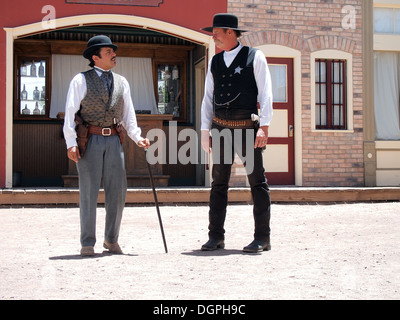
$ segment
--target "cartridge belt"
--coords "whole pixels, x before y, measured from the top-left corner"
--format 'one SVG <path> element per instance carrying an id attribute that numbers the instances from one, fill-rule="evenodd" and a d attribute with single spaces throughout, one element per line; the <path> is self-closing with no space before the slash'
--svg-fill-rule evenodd
<path id="1" fill-rule="evenodd" d="M 250 119 L 236 120 L 227 120 L 214 117 L 213 120 L 214 123 L 220 126 L 227 128 L 235 128 L 240 129 L 253 128 L 255 127 L 255 123 Z"/>

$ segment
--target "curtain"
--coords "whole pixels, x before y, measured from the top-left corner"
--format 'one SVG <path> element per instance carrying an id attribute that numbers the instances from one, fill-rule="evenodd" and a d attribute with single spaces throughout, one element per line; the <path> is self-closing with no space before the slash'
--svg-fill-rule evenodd
<path id="1" fill-rule="evenodd" d="M 70 82 L 75 75 L 80 72 L 85 71 L 91 69 L 88 65 L 88 61 L 81 56 L 73 55 L 52 55 L 52 83 L 50 114 L 50 118 L 56 118 L 57 114 L 65 111 L 65 104 Z"/>
<path id="2" fill-rule="evenodd" d="M 158 114 L 154 92 L 152 64 L 151 58 L 139 58 L 117 57 L 117 66 L 112 71 L 125 77 L 130 85 L 132 100 L 136 111 L 141 110 L 150 110 L 152 114 Z M 70 82 L 74 76 L 80 72 L 91 69 L 88 65 L 89 61 L 81 56 L 75 55 L 52 55 L 52 89 L 51 96 L 50 117 L 55 119 L 59 112 L 65 112 L 65 104 Z"/>
<path id="3" fill-rule="evenodd" d="M 141 110 L 150 110 L 152 114 L 158 114 L 158 111 L 155 98 L 153 78 L 153 70 L 151 58 L 141 58 L 119 57 L 117 55 L 117 65 L 112 71 L 125 77 L 130 85 L 132 101 L 136 111 Z"/>
<path id="4" fill-rule="evenodd" d="M 399 112 L 400 104 L 400 54 L 392 52 L 375 52 L 374 57 L 375 97 L 375 121 L 376 131 L 375 135 L 377 140 L 400 140 L 400 116 Z"/>

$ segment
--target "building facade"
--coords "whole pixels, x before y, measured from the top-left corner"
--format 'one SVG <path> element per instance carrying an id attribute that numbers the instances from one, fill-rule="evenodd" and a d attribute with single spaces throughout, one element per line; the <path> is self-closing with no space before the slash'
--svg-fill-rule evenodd
<path id="1" fill-rule="evenodd" d="M 0 138 L 0 187 L 25 186 L 66 186 L 77 174 L 66 158 L 64 143 L 60 133 L 65 85 L 74 72 L 82 71 L 86 66 L 81 54 L 89 37 L 99 33 L 106 33 L 119 45 L 120 73 L 127 77 L 133 87 L 138 87 L 133 97 L 139 120 L 146 132 L 156 125 L 163 130 L 166 146 L 163 164 L 156 168 L 160 181 L 169 186 L 208 186 L 210 182 L 210 167 L 205 160 L 187 164 L 179 163 L 171 150 L 189 146 L 184 137 L 187 129 L 198 133 L 200 128 L 200 109 L 208 61 L 216 51 L 212 38 L 200 29 L 211 24 L 214 13 L 227 12 L 238 15 L 241 27 L 248 30 L 240 40 L 245 44 L 262 50 L 270 66 L 274 95 L 274 117 L 270 130 L 269 144 L 264 156 L 268 179 L 271 185 L 326 187 L 400 186 L 399 72 L 400 0 L 279 1 L 257 0 L 182 1 L 176 0 L 133 1 L 117 0 L 52 0 L 51 4 L 41 1 L 16 0 L 0 13 L 3 29 L 0 38 L 0 48 L 7 59 L 0 66 L 0 118 L 2 122 Z M 140 177 L 145 174 L 142 155 L 138 155 L 132 145 L 127 145 L 128 174 L 133 186 L 140 185 Z M 241 165 L 233 167 L 232 185 L 247 185 Z M 198 143 L 190 141 L 191 148 L 201 154 Z M 19 15 L 21 6 L 29 9 L 30 15 Z"/>
<path id="2" fill-rule="evenodd" d="M 368 115 L 369 123 L 367 124 L 368 134 L 365 145 L 370 145 L 371 152 L 374 156 L 369 159 L 369 151 L 366 155 L 366 174 L 371 185 L 386 186 L 400 186 L 400 115 L 399 109 L 400 91 L 399 77 L 400 57 L 400 1 L 388 0 L 374 0 L 368 13 L 371 21 L 365 29 L 368 51 L 368 59 L 365 64 L 371 69 L 366 69 L 366 76 L 369 77 L 370 86 L 366 88 L 367 94 L 366 98 L 375 105 Z"/>
<path id="3" fill-rule="evenodd" d="M 285 86 L 288 93 L 287 105 L 276 102 L 274 106 L 275 112 L 271 135 L 272 144 L 277 140 L 277 146 L 269 146 L 266 158 L 266 169 L 281 171 L 291 167 L 294 172 L 294 184 L 305 186 L 364 186 L 363 120 L 362 15 L 363 1 L 292 1 L 288 7 L 286 1 L 229 1 L 227 9 L 238 15 L 245 26 L 253 31 L 244 37 L 244 42 L 263 51 L 270 65 L 275 65 L 273 69 L 288 68 Z M 280 81 L 277 71 L 272 73 L 273 83 Z M 288 159 L 282 159 L 277 154 L 288 154 Z M 281 101 L 285 101 L 285 97 L 278 97 Z M 286 147 L 286 139 L 294 140 L 288 142 Z"/>

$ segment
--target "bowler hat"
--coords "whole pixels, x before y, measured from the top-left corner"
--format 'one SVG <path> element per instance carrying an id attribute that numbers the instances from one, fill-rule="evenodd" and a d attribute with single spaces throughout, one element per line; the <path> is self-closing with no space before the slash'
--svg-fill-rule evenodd
<path id="1" fill-rule="evenodd" d="M 201 29 L 208 32 L 212 32 L 214 28 L 218 28 L 229 29 L 235 30 L 243 32 L 247 32 L 247 30 L 243 30 L 238 28 L 238 17 L 232 14 L 221 13 L 219 14 L 214 15 L 213 21 L 213 25 L 212 27 L 208 27 Z"/>
<path id="2" fill-rule="evenodd" d="M 93 52 L 98 49 L 104 47 L 110 47 L 114 49 L 115 50 L 117 50 L 118 46 L 112 43 L 110 38 L 104 35 L 98 35 L 93 37 L 88 40 L 87 47 L 84 52 L 83 55 L 86 59 L 90 59 L 90 56 L 91 58 Z"/>

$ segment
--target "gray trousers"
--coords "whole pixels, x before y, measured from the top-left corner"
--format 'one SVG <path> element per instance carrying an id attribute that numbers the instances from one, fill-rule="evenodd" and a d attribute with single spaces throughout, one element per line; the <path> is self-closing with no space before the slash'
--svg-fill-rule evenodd
<path id="1" fill-rule="evenodd" d="M 96 213 L 98 196 L 102 179 L 105 195 L 105 208 L 106 212 L 105 229 L 105 240 L 110 243 L 116 243 L 118 239 L 123 209 L 125 205 L 127 186 L 123 148 L 117 135 L 106 137 L 96 135 L 92 135 L 89 140 L 85 154 L 77 163 L 77 167 L 79 175 L 80 205 L 81 239 L 81 246 L 94 246 L 96 242 Z"/>

